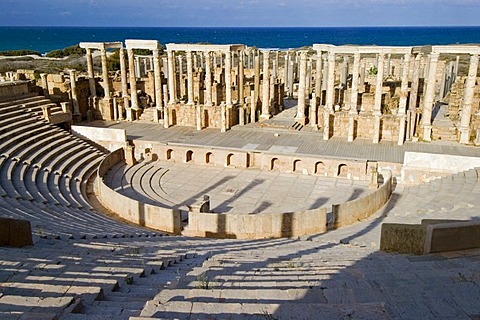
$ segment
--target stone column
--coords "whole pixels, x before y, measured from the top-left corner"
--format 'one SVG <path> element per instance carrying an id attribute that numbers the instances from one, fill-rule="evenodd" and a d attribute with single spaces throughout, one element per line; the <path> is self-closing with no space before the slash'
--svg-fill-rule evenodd
<path id="1" fill-rule="evenodd" d="M 212 106 L 212 67 L 211 52 L 207 51 L 204 52 L 205 58 L 205 105 L 208 106 Z"/>
<path id="2" fill-rule="evenodd" d="M 474 95 L 477 72 L 479 60 L 479 54 L 473 54 L 470 58 L 470 63 L 467 80 L 466 80 L 463 99 L 459 132 L 460 130 L 460 143 L 464 144 L 468 144 L 470 139 L 470 125 L 473 99 Z"/>
<path id="3" fill-rule="evenodd" d="M 155 101 L 156 109 L 154 113 L 154 121 L 158 123 L 159 117 L 159 113 L 163 113 L 163 97 L 161 75 L 161 69 L 159 51 L 158 49 L 154 49 L 153 52 L 153 62 L 154 72 L 155 94 Z"/>
<path id="4" fill-rule="evenodd" d="M 435 92 L 436 72 L 439 55 L 439 53 L 433 52 L 430 55 L 430 60 L 428 73 L 428 77 L 425 95 L 424 96 L 424 102 L 422 114 L 423 136 L 423 140 L 427 141 L 431 141 L 431 132 L 432 128 L 431 123 L 432 111 L 434 102 Z"/>
<path id="5" fill-rule="evenodd" d="M 137 87 L 136 83 L 135 66 L 135 59 L 133 51 L 131 48 L 127 50 L 129 63 L 130 78 L 130 82 L 131 104 L 131 108 L 135 110 L 138 110 L 138 106 Z M 134 119 L 130 119 L 128 120 L 132 120 Z"/>
<path id="6" fill-rule="evenodd" d="M 310 101 L 310 114 L 309 121 L 311 125 L 314 129 L 318 129 L 317 122 L 317 107 L 316 92 L 312 93 L 312 98 Z"/>
<path id="7" fill-rule="evenodd" d="M 42 73 L 40 74 L 42 85 L 43 93 L 46 98 L 50 98 L 48 85 L 47 75 L 46 73 Z"/>
<path id="8" fill-rule="evenodd" d="M 352 80 L 351 97 L 350 101 L 349 116 L 349 122 L 347 135 L 347 139 L 350 143 L 354 140 L 355 118 L 357 114 L 358 87 L 360 60 L 361 57 L 359 52 L 355 52 L 354 55 L 353 65 Z"/>
<path id="9" fill-rule="evenodd" d="M 232 83 L 231 79 L 232 63 L 231 52 L 229 51 L 225 53 L 225 74 L 226 94 L 226 105 L 229 109 L 232 105 Z"/>
<path id="10" fill-rule="evenodd" d="M 118 110 L 117 97 L 113 97 L 113 120 L 117 121 L 118 119 Z"/>
<path id="11" fill-rule="evenodd" d="M 141 71 L 141 64 L 140 57 L 135 57 L 134 60 L 134 68 L 131 70 L 135 70 L 133 72 L 136 76 L 136 77 L 140 78 L 142 76 Z"/>
<path id="12" fill-rule="evenodd" d="M 264 50 L 263 52 L 262 50 L 263 56 L 263 85 L 262 94 L 262 112 L 260 116 L 261 119 L 265 120 L 270 118 L 269 105 L 269 71 L 269 57 L 270 51 L 266 50 Z"/>
<path id="13" fill-rule="evenodd" d="M 334 80 L 335 82 L 335 52 L 333 51 L 329 51 L 328 54 L 328 73 L 327 78 L 326 99 L 326 107 L 325 109 L 329 111 L 331 113 L 333 113 L 333 104 L 335 85 Z"/>
<path id="14" fill-rule="evenodd" d="M 239 54 L 238 67 L 238 102 L 242 107 L 244 103 L 244 53 L 243 51 L 239 51 L 238 56 Z"/>
<path id="15" fill-rule="evenodd" d="M 220 106 L 221 108 L 221 132 L 226 132 L 227 128 L 227 123 L 226 125 L 227 120 L 226 115 L 226 106 L 224 102 L 222 102 Z"/>
<path id="16" fill-rule="evenodd" d="M 380 125 L 382 110 L 381 112 L 382 92 L 383 85 L 384 63 L 384 57 L 385 59 L 384 53 L 380 53 L 378 56 L 377 73 L 376 82 L 375 95 L 373 115 L 374 115 L 374 126 L 373 143 L 375 144 L 379 142 L 380 138 Z"/>
<path id="17" fill-rule="evenodd" d="M 72 102 L 73 110 L 73 117 L 78 119 L 76 120 L 81 120 L 81 115 L 79 109 L 77 92 L 76 81 L 76 70 L 70 69 L 72 70 L 69 70 L 70 77 L 71 93 Z M 80 119 L 77 118 L 80 116 Z"/>
<path id="18" fill-rule="evenodd" d="M 347 81 L 348 73 L 348 59 L 346 55 L 344 55 L 343 58 L 342 68 L 340 84 L 341 83 L 345 89 Z"/>
<path id="19" fill-rule="evenodd" d="M 176 93 L 175 84 L 175 71 L 174 52 L 170 50 L 168 52 L 167 50 L 168 64 L 168 83 L 169 101 L 169 105 L 171 105 L 175 104 L 176 98 L 176 96 L 175 91 Z"/>
<path id="20" fill-rule="evenodd" d="M 129 100 L 128 89 L 127 74 L 126 67 L 125 54 L 123 46 L 120 49 L 119 55 L 120 59 L 121 78 L 122 88 L 122 96 L 124 104 L 124 108 L 129 108 Z M 123 120 L 123 113 L 119 113 L 119 120 Z"/>
<path id="21" fill-rule="evenodd" d="M 200 103 L 195 106 L 196 124 L 196 128 L 197 130 L 201 130 L 202 128 L 202 121 L 201 117 L 202 111 Z"/>
<path id="22" fill-rule="evenodd" d="M 391 76 L 391 53 L 388 54 L 387 63 L 387 76 Z"/>
<path id="23" fill-rule="evenodd" d="M 186 51 L 187 69 L 187 94 L 188 98 L 187 105 L 194 105 L 194 93 L 193 89 L 194 85 L 193 80 L 193 69 L 192 52 L 190 51 Z"/>
<path id="24" fill-rule="evenodd" d="M 253 101 L 256 109 L 256 107 L 259 97 L 260 83 L 260 58 L 259 54 L 255 54 L 255 50 L 253 53 L 254 65 L 254 91 L 255 93 Z"/>
<path id="25" fill-rule="evenodd" d="M 418 93 L 420 73 L 421 53 L 416 55 L 414 60 L 413 69 L 411 89 L 410 96 L 409 104 L 409 108 L 411 112 L 410 129 L 410 136 L 413 137 L 416 131 L 417 118 L 417 114 L 416 110 L 417 106 Z"/>
<path id="26" fill-rule="evenodd" d="M 111 97 L 110 83 L 109 79 L 107 61 L 107 57 L 105 48 L 101 48 L 101 56 L 102 72 L 102 76 L 104 84 L 105 96 L 106 99 L 110 99 Z"/>
<path id="27" fill-rule="evenodd" d="M 315 85 L 315 99 L 319 101 L 314 104 L 319 105 L 320 105 L 322 100 L 322 60 L 321 51 L 317 52 L 316 66 Z"/>
<path id="28" fill-rule="evenodd" d="M 306 87 L 307 65 L 307 52 L 303 50 L 300 54 L 300 65 L 299 80 L 298 95 L 297 112 L 295 117 L 295 121 L 299 122 L 300 124 L 305 125 L 305 105 Z"/>
<path id="29" fill-rule="evenodd" d="M 251 90 L 250 95 L 250 121 L 251 123 L 255 123 L 256 119 L 256 104 L 254 100 L 255 96 L 255 90 Z"/>
<path id="30" fill-rule="evenodd" d="M 289 61 L 288 57 L 289 55 L 289 51 L 285 52 L 284 60 L 284 64 L 283 75 L 285 86 L 287 86 L 285 89 L 286 89 L 288 93 L 288 72 Z"/>
<path id="31" fill-rule="evenodd" d="M 406 121 L 405 116 L 406 118 L 406 109 L 408 93 L 408 88 L 410 57 L 411 57 L 410 53 L 406 53 L 403 60 L 403 64 L 401 79 L 401 88 L 399 104 L 399 108 L 397 114 L 399 121 L 399 130 L 398 145 L 403 145 L 405 139 Z"/>
<path id="32" fill-rule="evenodd" d="M 87 68 L 89 80 L 90 96 L 91 97 L 95 97 L 96 95 L 96 88 L 94 72 L 93 65 L 92 53 L 92 49 L 88 48 L 86 48 L 87 62 Z"/>

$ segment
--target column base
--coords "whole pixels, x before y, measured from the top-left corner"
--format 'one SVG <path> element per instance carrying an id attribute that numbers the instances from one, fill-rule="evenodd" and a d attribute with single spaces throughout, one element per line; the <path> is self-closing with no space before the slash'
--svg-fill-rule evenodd
<path id="1" fill-rule="evenodd" d="M 154 109 L 153 114 L 153 121 L 156 123 L 158 123 L 160 119 L 159 113 L 160 115 L 160 110 L 158 109 Z"/>
<path id="2" fill-rule="evenodd" d="M 432 127 L 431 125 L 424 125 L 423 128 L 423 140 L 426 141 L 430 142 L 431 141 L 431 137 Z"/>
<path id="3" fill-rule="evenodd" d="M 469 144 L 470 140 L 470 130 L 469 128 L 461 127 L 459 128 L 460 136 L 460 140 L 459 142 L 463 144 Z"/>
<path id="4" fill-rule="evenodd" d="M 373 141 L 371 141 L 375 144 L 378 144 L 380 140 L 380 130 L 381 114 L 379 113 L 374 112 L 374 132 Z"/>
<path id="5" fill-rule="evenodd" d="M 304 126 L 306 123 L 306 117 L 304 116 L 302 117 L 296 117 L 294 118 L 296 122 L 297 122 Z"/>
<path id="6" fill-rule="evenodd" d="M 402 145 L 403 145 L 405 140 L 406 124 L 406 118 L 405 114 L 400 114 L 402 115 L 398 116 L 399 120 L 399 133 L 397 145 L 401 146 Z"/>
<path id="7" fill-rule="evenodd" d="M 260 121 L 264 120 L 268 120 L 268 119 L 272 118 L 272 115 L 268 114 L 261 114 L 259 118 Z"/>

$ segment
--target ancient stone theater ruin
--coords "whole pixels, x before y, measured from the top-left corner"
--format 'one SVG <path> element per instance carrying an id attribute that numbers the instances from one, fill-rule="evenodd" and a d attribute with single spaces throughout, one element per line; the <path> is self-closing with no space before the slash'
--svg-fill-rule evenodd
<path id="1" fill-rule="evenodd" d="M 12 70 L 0 76 L 0 280 L 0 318 L 13 319 L 294 319 L 476 318 L 480 316 L 479 261 L 480 152 L 478 66 L 480 45 L 403 47 L 315 45 L 295 50 L 276 51 L 235 44 L 180 44 L 136 39 L 123 42 L 81 42 L 86 54 L 82 68 L 54 74 L 38 74 L 33 70 Z M 117 54 L 118 64 L 111 63 Z"/>

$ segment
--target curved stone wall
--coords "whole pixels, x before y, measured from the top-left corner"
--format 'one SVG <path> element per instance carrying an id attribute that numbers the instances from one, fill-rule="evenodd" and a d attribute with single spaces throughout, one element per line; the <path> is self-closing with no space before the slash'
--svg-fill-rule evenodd
<path id="1" fill-rule="evenodd" d="M 230 214 L 193 212 L 189 212 L 189 224 L 182 234 L 189 236 L 220 238 L 253 239 L 291 237 L 327 232 L 327 217 L 326 208 L 318 208 L 318 209 L 289 213 L 269 213 L 247 214 Z"/>
<path id="2" fill-rule="evenodd" d="M 151 228 L 172 233 L 190 236 L 221 238 L 252 239 L 291 237 L 327 232 L 327 208 L 320 208 L 304 211 L 283 213 L 231 214 L 200 212 L 189 212 L 189 222 L 185 230 L 181 231 L 181 218 L 179 210 L 146 204 L 118 193 L 104 183 L 103 178 L 109 169 L 120 161 L 124 161 L 125 157 L 123 149 L 118 149 L 110 154 L 103 160 L 98 169 L 98 181 L 96 185 L 96 192 L 101 203 L 110 210 L 129 221 Z M 366 218 L 381 208 L 388 200 L 392 192 L 392 175 L 389 170 L 382 173 L 384 181 L 378 189 L 361 198 L 332 206 L 334 227 L 342 227 Z M 180 152 L 176 149 L 177 154 L 181 154 L 181 158 L 186 162 L 193 161 L 198 153 Z M 173 149 L 167 149 L 173 152 L 166 157 L 174 158 Z M 232 159 L 236 155 L 232 152 Z"/>
<path id="3" fill-rule="evenodd" d="M 392 192 L 392 185 L 393 181 L 391 172 L 386 170 L 381 173 L 383 177 L 383 183 L 378 189 L 370 193 L 364 197 L 360 198 L 340 204 L 333 205 L 332 208 L 334 223 L 334 227 L 337 228 L 349 225 L 361 220 L 364 220 L 384 206 L 389 199 Z"/>
<path id="4" fill-rule="evenodd" d="M 115 213 L 122 218 L 131 222 L 150 228 L 175 234 L 179 234 L 181 230 L 181 220 L 180 211 L 169 208 L 165 208 L 142 203 L 142 202 L 127 197 L 113 190 L 105 184 L 103 178 L 108 170 L 117 163 L 125 159 L 123 147 L 108 155 L 100 164 L 98 170 L 98 176 L 96 186 L 96 193 L 98 198 L 102 205 Z"/>

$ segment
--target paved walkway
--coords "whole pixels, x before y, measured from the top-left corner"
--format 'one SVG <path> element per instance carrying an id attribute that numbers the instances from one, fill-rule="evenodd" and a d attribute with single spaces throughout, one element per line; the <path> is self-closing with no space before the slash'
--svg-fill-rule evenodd
<path id="1" fill-rule="evenodd" d="M 474 157 L 480 157 L 480 147 L 466 146 L 455 143 L 439 141 L 427 143 L 423 142 L 407 142 L 402 146 L 398 146 L 396 142 L 382 141 L 378 144 L 373 144 L 370 140 L 358 139 L 351 143 L 342 138 L 334 137 L 328 141 L 324 141 L 321 131 L 308 132 L 291 130 L 285 126 L 281 127 L 263 126 L 252 124 L 245 126 L 236 126 L 222 134 L 219 129 L 205 129 L 198 131 L 192 127 L 175 126 L 165 129 L 159 124 L 139 123 L 94 121 L 83 125 L 121 129 L 125 129 L 129 140 L 155 141 L 172 144 L 208 146 L 232 149 L 237 149 L 277 153 L 294 153 L 306 155 L 319 155 L 338 158 L 381 161 L 399 163 L 403 163 L 405 151 L 458 155 Z"/>

